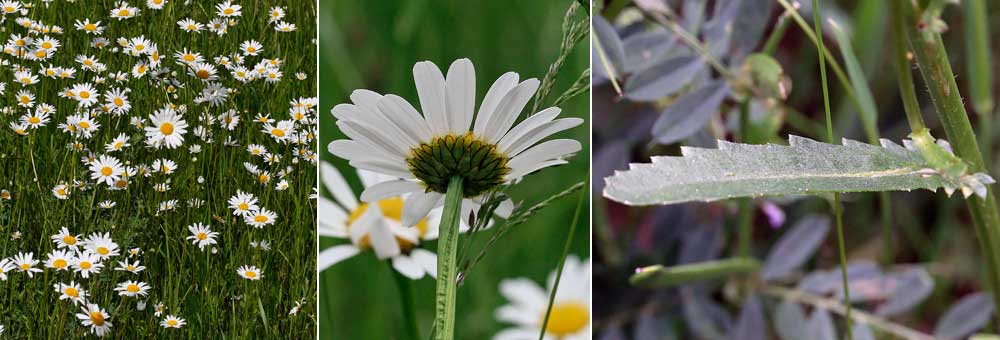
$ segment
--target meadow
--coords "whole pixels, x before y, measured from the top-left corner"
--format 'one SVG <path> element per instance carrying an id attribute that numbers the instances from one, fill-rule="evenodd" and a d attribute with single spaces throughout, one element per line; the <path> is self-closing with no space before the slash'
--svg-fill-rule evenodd
<path id="1" fill-rule="evenodd" d="M 108 338 L 238 338 L 257 337 L 302 339 L 315 337 L 315 254 L 316 116 L 316 3 L 290 0 L 221 2 L 123 1 L 3 1 L 2 33 L 5 53 L 0 58 L 0 126 L 0 257 L 16 260 L 13 267 L 0 260 L 0 321 L 3 337 L 63 339 L 103 334 Z M 36 262 L 20 261 L 14 256 L 31 253 Z"/>
<path id="2" fill-rule="evenodd" d="M 325 146 L 331 141 L 344 138 L 329 111 L 335 105 L 350 102 L 349 96 L 354 89 L 368 89 L 385 94 L 397 94 L 417 106 L 417 93 L 414 86 L 413 67 L 416 62 L 430 60 L 445 70 L 454 59 L 469 58 L 475 66 L 477 98 L 481 99 L 495 79 L 505 72 L 518 72 L 522 79 L 544 77 L 550 64 L 560 55 L 561 27 L 564 15 L 573 1 L 468 2 L 462 1 L 323 1 L 321 5 L 320 34 L 321 102 L 320 106 L 321 158 L 341 171 L 356 194 L 361 192 L 361 183 L 347 162 L 326 152 Z M 406 307 L 411 300 L 420 338 L 428 338 L 434 316 L 434 279 L 426 277 L 418 280 L 401 279 L 391 265 L 368 251 L 337 263 L 320 273 L 320 337 L 352 339 L 409 339 Z M 496 318 L 497 309 L 508 302 L 498 289 L 501 280 L 523 278 L 543 287 L 547 277 L 559 263 L 582 191 L 578 190 L 567 196 L 557 199 L 499 239 L 464 280 L 457 297 L 456 339 L 480 339 L 491 338 L 511 325 Z M 561 117 L 578 117 L 586 119 L 583 125 L 558 133 L 554 138 L 571 138 L 583 142 L 583 149 L 565 165 L 545 169 L 527 177 L 506 192 L 512 199 L 527 208 L 587 179 L 589 146 L 587 130 L 589 111 L 587 92 L 559 105 L 562 109 Z M 572 85 L 590 63 L 586 49 L 578 47 L 570 51 L 550 95 L 550 101 Z M 584 260 L 589 258 L 589 222 L 586 197 L 570 248 L 571 255 Z M 472 242 L 471 253 L 475 254 L 491 236 L 490 230 L 472 240 L 463 233 L 458 250 Z M 342 239 L 320 237 L 320 250 L 350 243 Z M 436 248 L 436 240 L 421 245 L 433 252 Z M 574 18 L 582 18 L 586 13 L 579 11 Z M 323 196 L 331 193 L 320 185 Z"/>

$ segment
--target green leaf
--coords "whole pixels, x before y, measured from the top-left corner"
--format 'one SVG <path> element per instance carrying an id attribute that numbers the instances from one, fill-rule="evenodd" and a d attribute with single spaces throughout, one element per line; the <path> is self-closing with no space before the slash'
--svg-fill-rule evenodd
<path id="1" fill-rule="evenodd" d="M 731 259 L 718 260 L 667 267 L 656 265 L 640 268 L 632 276 L 629 281 L 631 285 L 646 287 L 671 287 L 693 282 L 723 278 L 738 274 L 757 272 L 761 266 L 760 262 L 752 258 L 729 258 Z"/>
<path id="2" fill-rule="evenodd" d="M 904 147 L 882 138 L 881 147 L 847 139 L 840 145 L 823 143 L 799 136 L 790 136 L 789 146 L 738 144 L 719 140 L 719 149 L 681 147 L 682 157 L 652 157 L 652 163 L 631 164 L 630 169 L 606 178 L 604 196 L 624 204 L 635 205 L 668 204 L 695 201 L 708 201 L 753 196 L 818 194 L 840 192 L 908 191 L 916 189 L 936 190 L 943 187 L 950 193 L 960 187 L 965 195 L 981 193 L 977 188 L 994 181 L 983 173 L 957 177 L 944 174 L 933 166 L 907 140 Z"/>

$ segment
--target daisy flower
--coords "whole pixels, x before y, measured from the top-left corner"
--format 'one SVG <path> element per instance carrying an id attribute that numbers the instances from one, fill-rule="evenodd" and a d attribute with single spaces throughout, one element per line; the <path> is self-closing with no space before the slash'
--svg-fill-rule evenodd
<path id="1" fill-rule="evenodd" d="M 120 115 L 126 113 L 131 109 L 131 104 L 126 94 L 128 90 L 122 89 L 112 89 L 104 94 L 107 105 L 111 107 L 111 112 Z"/>
<path id="2" fill-rule="evenodd" d="M 226 2 L 216 5 L 217 14 L 222 17 L 233 17 L 242 15 L 241 10 L 242 6 L 232 4 L 232 1 L 226 1 Z"/>
<path id="3" fill-rule="evenodd" d="M 181 318 L 174 315 L 168 315 L 160 322 L 160 326 L 164 328 L 180 328 L 186 324 L 185 320 Z"/>
<path id="4" fill-rule="evenodd" d="M 127 259 L 124 261 L 118 261 L 118 267 L 115 268 L 116 271 L 127 271 L 134 274 L 137 274 L 146 268 L 145 266 L 141 266 L 138 260 L 130 264 Z"/>
<path id="5" fill-rule="evenodd" d="M 84 304 L 88 296 L 88 292 L 79 285 L 73 281 L 68 284 L 60 283 L 54 284 L 55 291 L 60 294 L 59 300 L 69 300 L 75 303 Z"/>
<path id="6" fill-rule="evenodd" d="M 127 2 L 121 2 L 119 7 L 111 10 L 110 16 L 115 19 L 122 20 L 134 17 L 138 14 L 140 10 L 138 8 L 129 6 Z"/>
<path id="7" fill-rule="evenodd" d="M 76 94 L 75 95 L 74 99 L 78 100 L 79 106 L 83 107 L 87 107 L 91 106 L 99 101 L 100 97 L 99 95 L 92 85 L 88 83 L 82 84 L 77 84 L 72 87 L 70 91 Z"/>
<path id="8" fill-rule="evenodd" d="M 584 262 L 572 255 L 566 258 L 560 283 L 550 313 L 548 323 L 542 327 L 548 305 L 549 298 L 555 280 L 556 272 L 551 273 L 548 278 L 548 290 L 543 288 L 530 279 L 523 278 L 502 280 L 499 286 L 501 294 L 511 302 L 497 309 L 495 315 L 498 320 L 514 325 L 514 327 L 506 329 L 495 335 L 493 340 L 520 340 L 537 339 L 544 327 L 546 339 L 573 340 L 586 340 L 591 338 L 591 312 L 590 308 L 591 272 L 591 264 L 589 259 Z"/>
<path id="9" fill-rule="evenodd" d="M 10 14 L 15 14 L 21 10 L 22 6 L 20 1 L 6 0 L 0 3 L 0 7 L 5 15 Z"/>
<path id="10" fill-rule="evenodd" d="M 186 129 L 188 125 L 184 119 L 168 104 L 161 109 L 157 110 L 155 114 L 149 116 L 150 120 L 151 126 L 145 128 L 147 140 L 147 144 L 160 148 L 165 147 L 169 149 L 175 148 L 183 144 L 183 136 L 187 131 Z"/>
<path id="11" fill-rule="evenodd" d="M 110 257 L 120 255 L 118 243 L 117 245 L 110 236 L 110 233 L 95 233 L 88 236 L 83 243 L 86 251 L 97 255 L 102 260 L 110 258 Z"/>
<path id="12" fill-rule="evenodd" d="M 143 282 L 128 280 L 128 281 L 120 283 L 116 286 L 114 290 L 118 292 L 120 296 L 132 297 L 141 296 L 146 296 L 150 286 Z"/>
<path id="13" fill-rule="evenodd" d="M 276 123 L 277 124 L 266 123 L 263 128 L 262 132 L 269 135 L 277 141 L 282 142 L 286 141 L 292 134 L 294 125 L 294 121 L 288 120 L 284 120 Z"/>
<path id="14" fill-rule="evenodd" d="M 88 34 L 98 35 L 102 34 L 105 28 L 102 26 L 100 21 L 92 22 L 88 19 L 84 19 L 84 21 L 76 20 L 74 25 L 76 29 L 86 32 Z"/>
<path id="15" fill-rule="evenodd" d="M 73 259 L 73 255 L 70 251 L 66 250 L 55 249 L 47 254 L 47 258 L 44 264 L 45 267 L 55 269 L 58 271 L 69 270 L 69 265 Z"/>
<path id="16" fill-rule="evenodd" d="M 100 202 L 98 205 L 99 208 L 104 209 L 110 209 L 116 206 L 116 202 L 110 200 L 107 200 Z"/>
<path id="17" fill-rule="evenodd" d="M 69 187 L 65 184 L 57 184 L 52 190 L 53 195 L 58 199 L 63 200 L 68 199 L 69 193 Z"/>
<path id="18" fill-rule="evenodd" d="M 50 237 L 56 244 L 57 248 L 67 248 L 76 249 L 79 239 L 81 235 L 74 235 L 69 232 L 68 228 L 62 227 L 58 233 Z"/>
<path id="19" fill-rule="evenodd" d="M 263 45 L 255 40 L 249 40 L 242 43 L 241 42 L 240 49 L 245 55 L 250 56 L 255 56 L 259 54 L 263 49 Z"/>
<path id="20" fill-rule="evenodd" d="M 82 308 L 82 313 L 77 313 L 76 316 L 81 322 L 83 326 L 90 327 L 90 331 L 99 337 L 105 336 L 110 330 L 112 323 L 108 320 L 110 316 L 106 311 L 95 304 L 87 304 L 87 306 Z"/>
<path id="21" fill-rule="evenodd" d="M 260 280 L 263 275 L 261 271 L 255 266 L 249 266 L 245 265 L 240 267 L 237 271 L 238 275 L 244 279 L 253 280 Z"/>
<path id="22" fill-rule="evenodd" d="M 425 276 L 436 277 L 437 256 L 434 252 L 420 247 L 421 242 L 437 239 L 441 208 L 432 210 L 427 217 L 419 221 L 412 227 L 405 227 L 401 220 L 403 212 L 406 208 L 402 197 L 389 197 L 372 204 L 358 202 L 356 196 L 341 173 L 333 166 L 325 162 L 320 164 L 321 177 L 328 191 L 333 194 L 333 200 L 320 196 L 318 200 L 318 235 L 326 237 L 348 239 L 352 243 L 333 246 L 322 250 L 318 258 L 318 267 L 320 271 L 370 249 L 380 259 L 389 260 L 396 271 L 411 279 L 419 279 Z M 357 174 L 363 186 L 367 188 L 393 178 L 388 176 L 367 171 L 359 170 Z M 460 233 L 470 230 L 468 224 L 463 220 L 460 224 Z M 468 216 L 473 206 L 467 205 L 469 211 L 463 212 L 463 216 Z"/>
<path id="23" fill-rule="evenodd" d="M 297 28 L 295 24 L 289 23 L 283 21 L 279 21 L 281 22 L 276 23 L 275 28 L 276 31 L 285 32 L 291 32 L 296 31 Z"/>
<path id="24" fill-rule="evenodd" d="M 124 172 L 124 168 L 118 159 L 112 156 L 102 155 L 95 161 L 90 163 L 91 178 L 95 180 L 98 183 L 104 183 L 111 186 L 117 181 L 119 180 Z"/>
<path id="25" fill-rule="evenodd" d="M 193 20 L 189 18 L 185 18 L 185 19 L 178 21 L 177 24 L 181 29 L 187 32 L 194 32 L 196 33 L 200 31 L 204 28 L 204 25 Z"/>
<path id="26" fill-rule="evenodd" d="M 128 138 L 124 133 L 120 133 L 117 137 L 105 146 L 105 151 L 110 152 L 119 151 L 127 147 L 131 146 Z"/>
<path id="27" fill-rule="evenodd" d="M 484 193 L 503 184 L 516 182 L 529 173 L 551 166 L 568 163 L 563 159 L 582 149 L 578 140 L 558 139 L 536 144 L 548 136 L 581 124 L 583 119 L 575 118 L 556 119 L 560 108 L 547 108 L 514 125 L 521 111 L 534 94 L 539 84 L 537 79 L 529 79 L 519 83 L 517 73 L 507 73 L 500 77 L 487 92 L 475 116 L 475 76 L 472 63 L 467 59 L 459 59 L 452 64 L 446 78 L 434 64 L 426 61 L 417 63 L 413 71 L 423 115 L 402 98 L 363 90 L 355 91 L 351 96 L 353 104 L 339 104 L 331 110 L 340 128 L 350 139 L 335 141 L 329 144 L 329 152 L 349 161 L 356 168 L 378 172 L 399 178 L 367 188 L 361 197 L 365 202 L 377 201 L 382 198 L 407 194 L 407 208 L 402 218 L 404 225 L 413 225 L 435 207 L 441 205 L 450 180 L 454 178 L 461 178 L 464 198 L 475 199 Z"/>
<path id="28" fill-rule="evenodd" d="M 194 223 L 196 224 L 189 225 L 188 228 L 192 235 L 185 238 L 190 240 L 202 250 L 207 246 L 217 244 L 216 238 L 219 233 L 211 231 L 208 226 L 200 223 Z"/>
<path id="29" fill-rule="evenodd" d="M 259 206 L 257 204 L 257 198 L 252 194 L 241 191 L 238 191 L 236 195 L 232 197 L 228 200 L 229 208 L 233 210 L 233 215 L 246 215 L 250 214 L 254 211 L 259 210 Z"/>
<path id="30" fill-rule="evenodd" d="M 4 259 L 0 259 L 0 280 L 5 281 L 7 280 L 7 273 L 13 270 L 18 267 L 14 263 L 14 262 L 7 258 L 2 258 Z"/>
<path id="31" fill-rule="evenodd" d="M 146 4 L 147 8 L 154 9 L 162 9 L 167 2 L 167 0 L 147 0 Z"/>
<path id="32" fill-rule="evenodd" d="M 244 219 L 247 224 L 256 228 L 263 228 L 263 227 L 274 223 L 278 217 L 276 213 L 268 210 L 262 207 L 258 210 L 251 211 L 250 213 L 244 215 Z"/>
<path id="33" fill-rule="evenodd" d="M 14 264 L 19 271 L 24 272 L 30 277 L 33 277 L 33 274 L 37 272 L 42 272 L 42 269 L 33 267 L 39 263 L 39 261 L 34 259 L 33 252 L 25 253 L 21 252 L 14 256 L 13 259 Z"/>
<path id="34" fill-rule="evenodd" d="M 84 278 L 89 278 L 91 274 L 98 274 L 104 266 L 100 261 L 100 258 L 96 255 L 88 252 L 84 252 L 77 255 L 76 259 L 73 262 L 72 267 L 75 273 L 79 273 Z"/>

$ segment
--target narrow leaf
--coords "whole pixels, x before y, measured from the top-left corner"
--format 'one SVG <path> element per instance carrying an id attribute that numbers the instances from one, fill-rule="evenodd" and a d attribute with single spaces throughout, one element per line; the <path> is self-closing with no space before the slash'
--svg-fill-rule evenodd
<path id="1" fill-rule="evenodd" d="M 810 215 L 801 220 L 780 238 L 765 259 L 762 271 L 762 279 L 771 280 L 784 277 L 796 270 L 812 256 L 826 238 L 831 226 L 829 217 L 820 215 Z"/>
<path id="2" fill-rule="evenodd" d="M 632 285 L 647 287 L 669 287 L 699 281 L 716 279 L 744 273 L 754 272 L 760 268 L 760 263 L 754 259 L 746 258 L 732 258 L 723 260 L 709 261 L 693 264 L 667 267 L 656 265 L 640 268 L 636 272 L 629 280 Z"/>
<path id="3" fill-rule="evenodd" d="M 755 295 L 750 295 L 744 302 L 740 313 L 736 323 L 729 333 L 729 339 L 734 340 L 763 340 L 767 339 L 766 322 L 764 318 L 763 307 L 759 298 Z"/>
<path id="4" fill-rule="evenodd" d="M 990 293 L 980 292 L 965 296 L 954 305 L 947 310 L 936 325 L 934 334 L 936 337 L 948 339 L 958 339 L 966 336 L 983 328 L 989 320 L 993 313 L 995 308 Z"/>
<path id="5" fill-rule="evenodd" d="M 836 192 L 906 191 L 917 189 L 935 190 L 945 185 L 945 181 L 927 163 L 918 152 L 900 146 L 887 140 L 882 140 L 882 147 L 845 139 L 842 145 L 826 144 L 802 137 L 790 136 L 790 146 L 774 145 L 750 145 L 719 141 L 719 149 L 710 149 L 682 147 L 682 157 L 653 157 L 650 164 L 631 164 L 629 171 L 620 171 L 606 179 L 605 196 L 613 200 L 632 205 L 668 204 L 692 201 L 712 201 L 739 197 L 775 195 L 812 194 Z"/>
<path id="6" fill-rule="evenodd" d="M 722 81 L 716 81 L 680 96 L 673 104 L 667 107 L 652 127 L 651 133 L 657 142 L 663 144 L 670 144 L 684 139 L 694 134 L 710 120 L 713 113 L 715 113 L 728 92 L 728 86 Z"/>
<path id="7" fill-rule="evenodd" d="M 603 54 L 602 63 L 607 64 L 598 67 L 603 67 L 606 74 L 609 78 L 618 78 L 625 59 L 623 45 L 621 40 L 615 28 L 603 17 L 599 15 L 595 15 L 592 19 L 593 30 L 594 32 L 593 39 L 596 39 L 600 46 L 600 50 Z"/>
<path id="8" fill-rule="evenodd" d="M 664 60 L 632 76 L 625 85 L 625 97 L 634 101 L 656 101 L 673 94 L 687 86 L 705 66 L 704 62 L 699 56 L 683 56 Z"/>
<path id="9" fill-rule="evenodd" d="M 934 280 L 924 267 L 917 267 L 893 276 L 894 284 L 894 288 L 893 292 L 887 301 L 876 309 L 875 313 L 880 316 L 895 316 L 911 309 L 927 298 L 932 293 L 934 286 Z"/>

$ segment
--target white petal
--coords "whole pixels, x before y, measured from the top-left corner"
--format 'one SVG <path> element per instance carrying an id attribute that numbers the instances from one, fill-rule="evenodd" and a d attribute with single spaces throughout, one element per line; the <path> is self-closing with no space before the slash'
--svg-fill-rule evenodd
<path id="1" fill-rule="evenodd" d="M 367 209 L 355 220 L 350 224 L 350 228 L 347 228 L 348 234 L 349 237 L 354 244 L 359 244 L 364 237 L 369 235 L 370 231 L 377 225 L 382 223 L 382 215 L 377 205 L 372 205 L 373 209 Z"/>
<path id="2" fill-rule="evenodd" d="M 520 328 L 511 328 L 505 329 L 495 335 L 491 340 L 537 340 L 540 330 L 538 327 L 522 327 Z M 543 340 L 549 340 L 548 336 Z M 541 323 L 539 321 L 535 323 Z"/>
<path id="3" fill-rule="evenodd" d="M 397 177 L 390 176 L 382 173 L 359 169 L 357 172 L 358 176 L 362 183 L 365 189 L 373 186 L 376 184 L 388 181 L 397 180 Z"/>
<path id="4" fill-rule="evenodd" d="M 377 110 L 377 103 L 383 96 L 376 92 L 368 90 L 360 89 L 352 92 L 350 96 L 351 100 L 362 109 L 366 111 L 373 112 Z"/>
<path id="5" fill-rule="evenodd" d="M 347 135 L 352 139 L 356 141 L 369 144 L 400 159 L 405 159 L 412 146 L 408 144 L 397 135 L 393 129 L 381 128 L 364 123 L 352 121 L 341 120 L 337 122 L 337 126 Z"/>
<path id="6" fill-rule="evenodd" d="M 336 140 L 328 144 L 328 151 L 335 156 L 351 161 L 368 161 L 379 160 L 388 162 L 396 160 L 400 158 L 389 157 L 385 157 L 386 154 L 368 146 L 349 139 L 344 139 L 340 140 Z"/>
<path id="7" fill-rule="evenodd" d="M 498 207 L 494 210 L 494 214 L 502 218 L 509 218 L 512 213 L 514 208 L 514 204 L 511 199 L 507 199 L 502 201 Z"/>
<path id="8" fill-rule="evenodd" d="M 478 115 L 477 115 L 474 127 L 474 134 L 477 136 L 485 136 L 487 125 L 497 106 L 510 90 L 514 88 L 518 83 L 519 77 L 517 73 L 509 72 L 503 75 L 495 81 L 486 94 L 480 106 Z"/>
<path id="9" fill-rule="evenodd" d="M 380 220 L 372 226 L 372 228 L 369 233 L 369 237 L 372 248 L 380 260 L 399 255 L 400 251 L 399 245 L 394 235 L 385 224 L 385 221 Z"/>
<path id="10" fill-rule="evenodd" d="M 569 162 L 559 159 L 555 159 L 532 164 L 517 168 L 512 168 L 512 171 L 506 176 L 506 180 L 511 181 L 517 181 L 522 177 L 526 175 L 544 168 L 554 166 L 566 164 Z"/>
<path id="11" fill-rule="evenodd" d="M 424 269 L 415 261 L 404 255 L 392 257 L 392 266 L 401 274 L 406 277 L 414 280 L 422 278 L 424 275 Z"/>
<path id="12" fill-rule="evenodd" d="M 508 164 L 512 170 L 512 174 L 507 177 L 508 179 L 520 177 L 518 176 L 513 176 L 513 174 L 519 172 L 528 173 L 532 171 L 523 172 L 518 170 L 533 168 L 543 162 L 555 159 L 577 152 L 581 149 L 581 145 L 578 141 L 569 139 L 558 139 L 554 140 L 550 140 L 534 146 L 525 151 L 519 155 L 512 158 Z"/>
<path id="13" fill-rule="evenodd" d="M 379 102 L 379 107 L 382 112 L 403 131 L 420 141 L 429 141 L 433 136 L 427 122 L 411 104 L 401 97 L 394 95 L 385 95 Z"/>
<path id="14" fill-rule="evenodd" d="M 354 210 L 358 204 L 354 193 L 338 169 L 326 162 L 322 162 L 320 165 L 321 175 L 322 181 L 327 189 L 334 197 L 341 206 L 348 210 Z"/>
<path id="15" fill-rule="evenodd" d="M 444 134 L 451 130 L 448 124 L 446 109 L 446 89 L 445 80 L 439 68 L 433 63 L 429 61 L 423 61 L 415 64 L 413 70 L 414 77 L 419 99 L 424 116 L 431 130 L 435 135 Z"/>
<path id="16" fill-rule="evenodd" d="M 470 60 L 463 58 L 453 62 L 449 68 L 446 81 L 447 112 L 450 120 L 449 125 L 452 133 L 461 134 L 468 132 L 471 124 L 475 107 L 476 92 L 475 75 L 474 67 Z"/>
<path id="17" fill-rule="evenodd" d="M 501 152 L 505 152 L 509 145 L 518 139 L 526 133 L 538 127 L 555 119 L 561 111 L 561 109 L 557 107 L 550 107 L 526 118 L 511 129 L 499 142 L 498 147 Z"/>
<path id="18" fill-rule="evenodd" d="M 501 294 L 514 304 L 528 311 L 538 312 L 544 310 L 548 304 L 548 296 L 544 290 L 537 283 L 525 278 L 520 278 L 516 279 L 506 279 L 502 280 L 499 287 Z"/>
<path id="19" fill-rule="evenodd" d="M 427 273 L 430 277 L 436 278 L 437 270 L 437 255 L 434 253 L 424 249 L 418 248 L 411 251 L 411 258 L 421 266 Z"/>
<path id="20" fill-rule="evenodd" d="M 509 157 L 514 157 L 541 140 L 561 131 L 569 129 L 579 125 L 583 122 L 583 119 L 577 118 L 565 118 L 544 124 L 526 133 L 518 138 L 512 138 L 512 141 L 508 147 L 501 150 Z"/>
<path id="21" fill-rule="evenodd" d="M 347 236 L 345 222 L 347 218 L 347 214 L 331 200 L 324 197 L 319 197 L 317 201 L 317 212 L 318 232 L 320 236 L 346 238 Z"/>
<path id="22" fill-rule="evenodd" d="M 322 271 L 337 263 L 353 256 L 359 253 L 360 249 L 352 245 L 340 245 L 324 249 L 318 256 L 317 262 L 318 270 Z"/>
<path id="23" fill-rule="evenodd" d="M 443 197 L 442 193 L 430 192 L 428 193 L 415 193 L 408 196 L 404 203 L 402 220 L 403 226 L 413 226 L 425 217 L 426 217 L 429 211 L 441 204 Z"/>
<path id="24" fill-rule="evenodd" d="M 400 196 L 407 193 L 424 190 L 423 185 L 417 182 L 399 179 L 401 180 L 396 180 L 379 183 L 365 189 L 362 193 L 360 199 L 365 202 L 376 202 L 380 200 L 397 196 Z"/>
<path id="25" fill-rule="evenodd" d="M 521 83 L 513 89 L 501 100 L 490 119 L 483 137 L 492 143 L 497 143 L 508 131 L 514 123 L 522 110 L 538 88 L 540 82 L 536 79 L 532 78 Z"/>
<path id="26" fill-rule="evenodd" d="M 358 169 L 362 169 L 390 176 L 394 178 L 398 178 L 413 179 L 414 177 L 405 166 L 402 162 L 385 161 L 377 160 L 371 160 L 369 161 L 353 161 L 349 162 L 350 165 Z"/>

